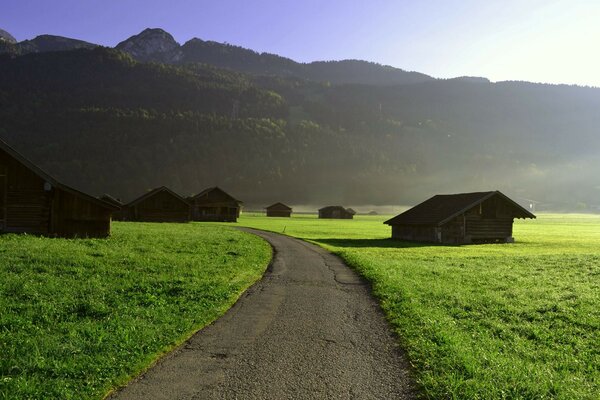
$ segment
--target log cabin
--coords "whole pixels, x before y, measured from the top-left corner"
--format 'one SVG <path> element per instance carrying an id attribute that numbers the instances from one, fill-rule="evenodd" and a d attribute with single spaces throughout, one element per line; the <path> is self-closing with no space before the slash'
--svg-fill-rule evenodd
<path id="1" fill-rule="evenodd" d="M 231 222 L 236 222 L 240 214 L 241 207 L 243 203 L 227 193 L 219 187 L 212 187 L 206 189 L 192 197 L 188 198 L 192 208 L 192 220 L 197 221 L 208 221 Z"/>
<path id="2" fill-rule="evenodd" d="M 39 168 L 0 139 L 0 233 L 24 233 L 57 237 L 90 237 L 97 238 L 109 236 L 111 227 L 111 213 L 117 210 L 115 206 L 63 184 Z"/>
<path id="3" fill-rule="evenodd" d="M 183 198 L 163 185 L 152 190 L 124 205 L 122 209 L 123 219 L 129 221 L 152 222 L 188 222 L 190 219 L 190 204 Z"/>
<path id="4" fill-rule="evenodd" d="M 353 219 L 354 213 L 350 212 L 345 208 L 341 206 L 327 206 L 318 210 L 318 218 L 335 219 Z"/>
<path id="5" fill-rule="evenodd" d="M 292 209 L 292 208 L 282 203 L 279 202 L 266 207 L 266 213 L 267 217 L 291 217 Z"/>
<path id="6" fill-rule="evenodd" d="M 533 214 L 500 192 L 496 191 L 468 193 L 436 195 L 384 223 L 392 227 L 392 238 L 407 241 L 427 242 L 449 244 L 459 244 L 499 242 L 513 242 L 512 230 L 514 218 L 537 218 Z"/>

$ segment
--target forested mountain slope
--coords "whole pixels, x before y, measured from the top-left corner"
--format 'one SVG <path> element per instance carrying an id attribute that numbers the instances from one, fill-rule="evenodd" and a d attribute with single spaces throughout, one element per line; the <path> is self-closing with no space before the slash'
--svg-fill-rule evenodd
<path id="1" fill-rule="evenodd" d="M 356 76 L 376 84 L 334 84 L 323 77 L 344 63 L 313 63 L 322 69 L 314 79 L 294 72 L 296 62 L 276 56 L 257 55 L 256 61 L 235 59 L 238 66 L 218 60 L 217 54 L 212 62 L 227 70 L 181 58 L 175 63 L 143 63 L 116 49 L 99 48 L 0 56 L 0 136 L 42 167 L 73 185 L 96 194 L 107 192 L 127 200 L 154 186 L 166 185 L 186 196 L 209 186 L 220 185 L 250 206 L 282 201 L 293 204 L 412 204 L 435 193 L 499 189 L 516 198 L 537 200 L 550 209 L 595 210 L 599 203 L 600 180 L 595 172 L 600 168 L 598 125 L 599 126 L 600 89 L 515 82 L 490 83 L 482 79 L 435 80 L 429 77 L 401 84 L 383 84 L 380 65 L 359 62 Z M 376 68 L 366 79 L 364 66 Z M 286 64 L 290 72 L 280 72 Z M 344 79 L 352 83 L 352 73 Z"/>

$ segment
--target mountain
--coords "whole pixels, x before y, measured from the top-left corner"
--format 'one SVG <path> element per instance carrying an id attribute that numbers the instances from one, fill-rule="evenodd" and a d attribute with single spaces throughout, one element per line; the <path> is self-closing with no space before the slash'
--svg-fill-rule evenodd
<path id="1" fill-rule="evenodd" d="M 27 40 L 17 43 L 21 54 L 58 51 L 65 51 L 83 48 L 91 49 L 98 45 L 75 39 L 68 38 L 60 36 L 48 35 L 40 35 L 31 40 Z"/>
<path id="2" fill-rule="evenodd" d="M 398 70 L 363 62 L 346 62 L 300 64 L 280 56 L 260 54 L 232 46 L 194 40 L 181 46 L 158 30 L 147 30 L 145 34 L 120 44 L 141 56 L 171 60 L 166 63 L 142 63 L 122 51 L 102 47 L 20 55 L 0 55 L 0 136 L 43 168 L 75 187 L 97 194 L 107 192 L 128 201 L 151 188 L 166 185 L 186 196 L 209 186 L 220 185 L 253 208 L 280 201 L 292 204 L 336 204 L 359 205 L 413 204 L 434 194 L 498 189 L 517 199 L 535 199 L 539 209 L 599 211 L 600 165 L 598 127 L 600 123 L 600 89 L 515 82 L 491 83 L 483 78 L 428 79 L 415 75 L 412 81 Z M 341 83 L 331 85 L 330 75 L 336 73 Z M 202 54 L 204 63 L 184 58 Z M 309 79 L 310 65 L 318 69 Z M 181 53 L 179 62 L 168 57 Z M 397 75 L 405 84 L 392 83 Z"/>
<path id="3" fill-rule="evenodd" d="M 8 43 L 15 44 L 17 43 L 17 40 L 9 33 L 4 30 L 0 29 L 0 41 L 3 41 Z"/>
<path id="4" fill-rule="evenodd" d="M 193 38 L 181 46 L 176 42 L 170 34 L 161 29 L 147 29 L 139 34 L 133 36 L 118 44 L 116 48 L 130 54 L 134 59 L 144 62 L 149 61 L 164 62 L 182 65 L 190 63 L 202 63 L 249 74 L 291 77 L 328 82 L 335 84 L 348 83 L 355 83 L 381 85 L 410 84 L 434 80 L 422 73 L 405 71 L 397 68 L 359 60 L 350 60 L 307 63 L 299 63 L 287 58 L 267 53 L 260 53 L 237 46 Z"/>
<path id="5" fill-rule="evenodd" d="M 171 62 L 176 62 L 180 57 L 180 46 L 169 33 L 161 29 L 153 29 L 147 28 L 139 34 L 131 37 L 119 43 L 115 48 L 129 54 L 137 60 L 142 61 Z"/>

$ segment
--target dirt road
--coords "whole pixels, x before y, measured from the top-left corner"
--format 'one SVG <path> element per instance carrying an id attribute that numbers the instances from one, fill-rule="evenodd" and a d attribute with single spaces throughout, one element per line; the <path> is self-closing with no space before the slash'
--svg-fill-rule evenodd
<path id="1" fill-rule="evenodd" d="M 367 285 L 338 258 L 318 247 L 299 240 L 277 234 L 248 230 L 268 240 L 275 250 L 272 266 L 261 281 L 252 287 L 225 316 L 196 334 L 177 350 L 164 358 L 144 375 L 110 398 L 115 399 L 407 399 L 416 397 L 410 382 L 407 363 L 399 350 L 379 307 L 369 294 Z"/>

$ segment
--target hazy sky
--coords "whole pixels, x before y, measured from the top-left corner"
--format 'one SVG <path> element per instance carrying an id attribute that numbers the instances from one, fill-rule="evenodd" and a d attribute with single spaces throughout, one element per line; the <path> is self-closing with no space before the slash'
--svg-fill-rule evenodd
<path id="1" fill-rule="evenodd" d="M 600 37 L 600 0 L 368 0 L 360 1 L 344 0 L 52 0 L 2 0 L 0 11 L 0 27 L 22 41 L 46 33 L 71 37 L 111 46 L 147 27 L 159 27 L 169 31 L 181 44 L 193 37 L 231 43 L 256 50 L 279 54 L 298 61 L 331 60 L 354 58 L 373 61 L 442 78 L 467 75 L 488 77 L 492 80 L 520 80 L 600 86 L 600 53 L 597 48 Z"/>

